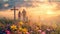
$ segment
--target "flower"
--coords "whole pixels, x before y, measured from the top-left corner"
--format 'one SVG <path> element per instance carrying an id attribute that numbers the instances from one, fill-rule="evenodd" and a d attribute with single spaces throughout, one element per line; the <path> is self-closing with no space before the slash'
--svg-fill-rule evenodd
<path id="1" fill-rule="evenodd" d="M 25 28 L 21 30 L 24 32 L 26 32 L 29 31 Z"/>
<path id="2" fill-rule="evenodd" d="M 20 25 L 24 25 L 23 24 L 22 20 L 21 22 L 19 22 Z"/>
<path id="3" fill-rule="evenodd" d="M 20 26 L 19 30 L 22 31 L 22 28 Z"/>
<path id="4" fill-rule="evenodd" d="M 13 30 L 17 29 L 17 26 L 16 25 L 12 25 L 11 28 Z"/>

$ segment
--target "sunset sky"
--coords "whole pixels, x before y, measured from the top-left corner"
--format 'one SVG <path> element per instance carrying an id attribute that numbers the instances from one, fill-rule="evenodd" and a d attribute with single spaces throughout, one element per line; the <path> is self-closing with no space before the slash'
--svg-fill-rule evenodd
<path id="1" fill-rule="evenodd" d="M 60 0 L 0 0 L 0 18 L 3 18 L 4 17 L 8 19 L 9 18 L 10 19 L 14 19 L 14 14 L 13 10 L 10 9 L 14 9 L 13 8 L 15 5 L 16 9 L 18 9 L 16 12 L 16 16 L 18 19 L 18 12 L 21 11 L 22 12 L 24 8 L 26 10 L 29 21 L 30 19 L 32 23 L 36 23 L 39 24 L 40 23 L 52 26 L 60 25 Z"/>
<path id="2" fill-rule="evenodd" d="M 55 17 L 60 15 L 60 1 L 58 0 L 0 0 L 0 17 L 13 18 L 13 11 L 9 10 L 11 9 L 15 6 L 14 5 L 17 7 L 15 8 L 20 10 L 16 11 L 16 15 L 18 14 L 18 11 L 22 11 L 24 8 L 27 12 L 27 16 L 29 16 L 29 18 L 33 19 L 31 18 L 36 19 L 38 19 L 40 15 L 41 18 L 47 19 L 45 18 L 50 18 Z M 18 16 L 16 16 L 16 17 L 17 17 Z"/>

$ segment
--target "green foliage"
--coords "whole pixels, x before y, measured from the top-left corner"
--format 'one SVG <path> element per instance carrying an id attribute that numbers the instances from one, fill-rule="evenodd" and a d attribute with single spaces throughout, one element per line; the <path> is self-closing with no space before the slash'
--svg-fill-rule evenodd
<path id="1" fill-rule="evenodd" d="M 4 25 L 8 24 L 12 24 L 13 22 L 13 20 L 11 20 L 4 18 L 0 18 L 0 23 L 4 24 Z"/>

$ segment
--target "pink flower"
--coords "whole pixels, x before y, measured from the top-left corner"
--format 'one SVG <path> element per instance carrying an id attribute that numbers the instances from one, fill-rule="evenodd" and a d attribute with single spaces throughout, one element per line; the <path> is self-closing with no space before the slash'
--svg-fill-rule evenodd
<path id="1" fill-rule="evenodd" d="M 38 32 L 42 32 L 42 30 L 38 30 Z"/>
<path id="2" fill-rule="evenodd" d="M 40 33 L 42 34 L 46 34 L 44 30 L 43 32 Z"/>
<path id="3" fill-rule="evenodd" d="M 46 29 L 49 31 L 50 31 L 50 29 Z"/>
<path id="4" fill-rule="evenodd" d="M 34 31 L 29 31 L 32 32 Z"/>
<path id="5" fill-rule="evenodd" d="M 26 34 L 31 34 L 28 32 L 26 32 Z"/>
<path id="6" fill-rule="evenodd" d="M 10 34 L 10 31 L 6 30 L 6 33 L 9 34 Z"/>

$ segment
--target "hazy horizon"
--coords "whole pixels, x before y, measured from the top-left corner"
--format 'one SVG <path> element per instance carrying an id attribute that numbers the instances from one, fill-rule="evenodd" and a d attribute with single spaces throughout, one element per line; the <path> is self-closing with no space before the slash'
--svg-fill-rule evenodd
<path id="1" fill-rule="evenodd" d="M 10 19 L 14 19 L 14 11 L 10 9 L 14 9 L 13 8 L 15 5 L 16 9 L 18 9 L 16 12 L 16 16 L 18 20 L 18 12 L 21 11 L 22 13 L 23 9 L 25 9 L 27 14 L 26 15 L 29 19 L 30 20 L 35 23 L 36 21 L 36 23 L 40 23 L 40 22 L 44 24 L 49 25 L 56 26 L 57 23 L 59 26 L 60 22 L 60 1 L 58 0 L 0 0 L 0 18 L 3 17 L 9 18 Z"/>

